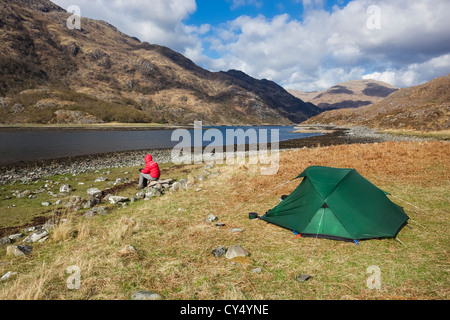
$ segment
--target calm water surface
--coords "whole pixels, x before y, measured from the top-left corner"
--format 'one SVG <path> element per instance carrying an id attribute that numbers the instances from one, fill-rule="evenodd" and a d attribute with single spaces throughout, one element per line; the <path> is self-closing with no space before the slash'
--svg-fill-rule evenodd
<path id="1" fill-rule="evenodd" d="M 126 131 L 104 130 L 33 130 L 27 131 L 19 130 L 17 131 L 0 131 L 0 165 L 15 163 L 19 161 L 28 161 L 59 158 L 60 157 L 73 156 L 120 151 L 135 150 L 170 148 L 180 144 L 181 140 L 171 141 L 173 130 L 134 130 Z M 247 133 L 249 129 L 253 129 L 261 135 L 265 135 L 270 143 L 271 130 L 278 129 L 280 141 L 313 136 L 318 134 L 302 133 L 293 133 L 294 126 L 255 126 L 251 127 L 241 126 L 218 126 L 216 127 L 203 127 L 203 129 L 211 128 L 220 130 L 223 134 L 223 144 L 226 144 L 226 130 L 242 129 Z M 193 142 L 194 138 L 193 129 L 189 129 Z M 202 145 L 210 145 L 211 141 L 204 141 Z M 265 129 L 268 131 L 259 131 Z"/>

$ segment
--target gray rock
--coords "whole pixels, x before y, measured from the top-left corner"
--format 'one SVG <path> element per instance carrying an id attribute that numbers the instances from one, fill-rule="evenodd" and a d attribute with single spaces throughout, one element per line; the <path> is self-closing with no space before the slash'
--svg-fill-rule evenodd
<path id="1" fill-rule="evenodd" d="M 209 214 L 205 220 L 209 222 L 213 222 L 217 220 L 218 219 L 215 215 L 211 214 Z"/>
<path id="2" fill-rule="evenodd" d="M 262 269 L 258 267 L 255 268 L 251 270 L 253 271 L 251 272 L 256 273 L 261 273 Z"/>
<path id="3" fill-rule="evenodd" d="M 226 258 L 229 259 L 234 259 L 232 258 L 243 256 L 241 257 L 249 256 L 250 254 L 249 252 L 240 246 L 238 245 L 237 245 L 229 248 L 226 253 Z"/>
<path id="4" fill-rule="evenodd" d="M 88 209 L 91 208 L 100 203 L 100 201 L 99 199 L 92 196 L 90 196 L 87 200 L 83 202 L 82 206 L 84 209 Z"/>
<path id="5" fill-rule="evenodd" d="M 11 110 L 14 113 L 21 113 L 25 111 L 26 110 L 24 106 L 23 108 L 23 105 L 19 103 L 18 103 L 14 105 Z"/>
<path id="6" fill-rule="evenodd" d="M 32 247 L 28 245 L 19 245 L 17 246 L 13 245 L 7 247 L 7 255 L 10 254 L 17 256 L 29 255 L 31 252 L 32 251 Z"/>
<path id="7" fill-rule="evenodd" d="M 102 195 L 102 191 L 97 188 L 90 188 L 87 190 L 87 194 L 93 197 L 100 197 Z"/>
<path id="8" fill-rule="evenodd" d="M 172 192 L 175 192 L 181 189 L 181 184 L 177 181 L 175 182 L 174 182 L 170 188 L 171 193 Z"/>
<path id="9" fill-rule="evenodd" d="M 213 250 L 212 249 L 212 254 L 216 257 L 218 258 L 225 254 L 226 254 L 227 250 L 226 247 L 222 246 L 221 246 L 217 248 Z"/>
<path id="10" fill-rule="evenodd" d="M 71 185 L 67 184 L 63 184 L 60 188 L 61 189 L 59 189 L 61 193 L 68 193 L 72 191 L 73 191 L 73 187 Z"/>
<path id="11" fill-rule="evenodd" d="M 17 234 L 13 234 L 8 236 L 8 237 L 12 242 L 16 241 L 25 236 L 23 233 L 19 233 Z"/>
<path id="12" fill-rule="evenodd" d="M 109 200 L 111 204 L 115 204 L 121 202 L 127 201 L 130 200 L 126 197 L 120 196 L 110 196 L 108 200 Z"/>
<path id="13" fill-rule="evenodd" d="M 311 277 L 310 275 L 306 274 L 301 274 L 303 275 L 298 275 L 296 278 L 296 280 L 300 282 L 304 282 L 310 279 Z"/>
<path id="14" fill-rule="evenodd" d="M 145 192 L 143 191 L 138 191 L 140 192 L 136 193 L 136 197 L 137 199 L 141 199 L 141 200 L 145 198 Z"/>
<path id="15" fill-rule="evenodd" d="M 26 190 L 22 192 L 17 194 L 16 197 L 18 198 L 27 197 L 31 195 L 31 191 L 30 190 Z"/>
<path id="16" fill-rule="evenodd" d="M 7 245 L 11 243 L 11 241 L 9 237 L 5 236 L 5 237 L 0 238 L 0 245 Z"/>
<path id="17" fill-rule="evenodd" d="M 40 229 L 27 236 L 23 241 L 23 243 L 33 243 L 47 236 L 48 234 L 48 232 L 46 230 Z"/>
<path id="18" fill-rule="evenodd" d="M 154 197 L 158 197 L 162 195 L 161 191 L 157 189 L 153 188 L 149 188 L 145 193 L 145 199 L 150 199 Z"/>
<path id="19" fill-rule="evenodd" d="M 244 230 L 245 229 L 238 228 L 234 228 L 230 231 L 233 232 L 243 232 Z"/>
<path id="20" fill-rule="evenodd" d="M 50 220 L 46 221 L 42 226 L 42 229 L 48 232 L 49 231 L 53 229 L 55 227 L 56 223 L 52 220 Z"/>
<path id="21" fill-rule="evenodd" d="M 17 272 L 8 271 L 7 273 L 0 278 L 0 281 L 5 281 L 11 278 L 12 276 L 17 275 Z"/>
<path id="22" fill-rule="evenodd" d="M 96 182 L 100 182 L 107 181 L 108 179 L 107 177 L 101 176 L 99 177 L 98 177 L 93 181 Z"/>
<path id="23" fill-rule="evenodd" d="M 133 300 L 161 300 L 162 298 L 162 296 L 156 293 L 155 293 L 148 291 L 141 291 L 134 293 L 131 298 Z"/>
<path id="24" fill-rule="evenodd" d="M 42 202 L 41 205 L 44 206 L 49 206 L 52 204 L 50 202 L 46 201 L 47 202 Z"/>
<path id="25" fill-rule="evenodd" d="M 104 215 L 108 213 L 106 207 L 94 207 L 92 208 L 86 212 L 83 216 L 87 218 L 91 218 L 97 214 Z"/>

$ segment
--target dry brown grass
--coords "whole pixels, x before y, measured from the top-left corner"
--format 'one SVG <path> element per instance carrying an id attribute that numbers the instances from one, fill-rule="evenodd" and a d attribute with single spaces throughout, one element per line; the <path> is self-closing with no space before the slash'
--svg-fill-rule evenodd
<path id="1" fill-rule="evenodd" d="M 86 219 L 72 219 L 72 228 L 61 225 L 48 243 L 34 245 L 32 256 L 23 258 L 5 257 L 0 267 L 1 275 L 10 270 L 19 272 L 15 279 L 0 284 L 0 299 L 129 299 L 132 293 L 141 290 L 155 291 L 168 299 L 253 299 L 260 300 L 283 299 L 449 299 L 448 210 L 450 194 L 450 148 L 448 142 L 391 142 L 362 145 L 349 145 L 285 151 L 280 155 L 280 170 L 276 176 L 261 176 L 257 165 L 215 167 L 223 173 L 197 185 L 203 187 L 201 192 L 191 190 L 168 193 L 157 199 L 135 203 L 127 209 L 119 209 L 107 215 Z M 256 211 L 261 215 L 278 203 L 279 196 L 291 192 L 300 181 L 287 183 L 310 165 L 320 165 L 354 168 L 379 187 L 416 206 L 394 200 L 405 207 L 407 213 L 416 223 L 411 223 L 412 229 L 404 228 L 398 235 L 407 247 L 394 240 L 366 240 L 359 246 L 345 242 L 308 238 L 296 239 L 292 232 L 258 220 L 248 220 L 248 212 Z M 252 254 L 249 259 L 231 261 L 223 257 L 215 258 L 210 251 L 220 246 L 241 245 Z M 382 273 L 382 290 L 369 290 L 366 286 L 366 267 L 378 264 Z M 82 284 L 80 290 L 68 290 L 65 284 L 68 274 L 64 271 L 73 264 L 81 268 Z M 212 212 L 226 227 L 218 227 L 204 219 Z M 313 277 L 303 284 L 294 280 L 297 274 L 309 274 Z M 137 249 L 134 254 L 117 254 L 127 244 Z M 231 232 L 231 228 L 243 228 L 244 232 Z M 251 272 L 254 267 L 261 267 L 261 273 Z M 200 169 L 190 167 L 196 174 Z"/>

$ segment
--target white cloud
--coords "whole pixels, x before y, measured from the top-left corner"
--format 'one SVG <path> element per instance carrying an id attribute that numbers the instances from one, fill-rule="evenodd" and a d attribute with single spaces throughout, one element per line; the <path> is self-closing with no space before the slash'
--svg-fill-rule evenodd
<path id="1" fill-rule="evenodd" d="M 83 16 L 105 20 L 117 27 L 123 32 L 149 42 L 167 46 L 185 55 L 201 66 L 214 71 L 239 69 L 256 78 L 267 78 L 284 86 L 308 91 L 327 88 L 342 81 L 372 77 L 399 86 L 415 85 L 450 72 L 450 20 L 448 16 L 450 1 L 446 0 L 378 0 L 354 0 L 343 6 L 336 6 L 330 11 L 324 11 L 324 0 L 296 0 L 297 4 L 305 6 L 302 18 L 283 14 L 268 18 L 262 15 L 253 17 L 243 15 L 221 25 L 186 25 L 183 21 L 198 9 L 195 0 L 76 0 Z M 374 2 L 379 10 L 379 28 L 369 28 L 367 22 L 370 17 L 367 10 Z M 261 0 L 228 0 L 235 7 L 261 4 Z M 52 0 L 65 8 L 73 4 L 73 0 Z M 210 58 L 204 52 L 216 51 L 217 60 Z"/>
<path id="2" fill-rule="evenodd" d="M 205 24 L 201 26 L 186 26 L 182 21 L 197 10 L 197 6 L 195 0 L 98 0 L 94 1 L 90 0 L 77 0 L 75 4 L 81 8 L 81 16 L 91 18 L 104 20 L 110 23 L 126 34 L 137 37 L 143 41 L 166 46 L 183 53 L 187 50 L 193 50 L 200 42 L 198 36 L 209 31 L 209 26 Z M 74 0 L 51 0 L 55 3 L 64 8 L 74 4 Z"/>
<path id="3" fill-rule="evenodd" d="M 263 16 L 252 17 L 242 16 L 218 28 L 213 28 L 217 37 L 211 42 L 212 48 L 218 51 L 222 57 L 219 61 L 211 61 L 206 66 L 212 69 L 216 67 L 241 69 L 245 72 L 257 78 L 268 78 L 288 87 L 295 87 L 301 90 L 309 90 L 322 89 L 342 81 L 361 78 L 366 74 L 381 78 L 394 85 L 403 86 L 412 85 L 450 72 L 445 56 L 450 52 L 450 19 L 446 16 L 450 10 L 450 2 L 446 0 L 434 0 L 412 1 L 402 0 L 394 1 L 382 0 L 378 1 L 380 28 L 367 28 L 367 21 L 370 17 L 366 9 L 374 3 L 368 0 L 354 0 L 342 8 L 335 6 L 331 12 L 319 9 L 307 11 L 301 21 L 285 14 L 269 19 Z M 305 0 L 301 3 L 306 7 L 321 8 L 323 1 Z"/>
<path id="4" fill-rule="evenodd" d="M 439 76 L 441 76 L 450 73 L 450 54 L 446 54 L 439 57 L 431 59 L 422 63 L 416 63 L 408 65 L 406 68 L 400 69 L 391 69 L 381 72 L 374 72 L 363 76 L 364 79 L 371 79 L 383 81 L 399 87 L 404 87 L 421 84 Z"/>

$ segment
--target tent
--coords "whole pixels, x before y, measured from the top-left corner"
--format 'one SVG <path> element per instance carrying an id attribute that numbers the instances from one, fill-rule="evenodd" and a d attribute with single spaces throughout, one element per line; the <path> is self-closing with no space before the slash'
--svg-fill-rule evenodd
<path id="1" fill-rule="evenodd" d="M 353 241 L 377 238 L 395 238 L 397 234 L 409 219 L 402 208 L 394 203 L 387 197 L 387 193 L 378 188 L 362 176 L 354 169 L 335 168 L 319 166 L 311 166 L 304 170 L 297 178 L 304 178 L 299 186 L 276 206 L 260 218 L 265 221 L 288 229 L 305 236 L 309 236 L 339 240 Z"/>

